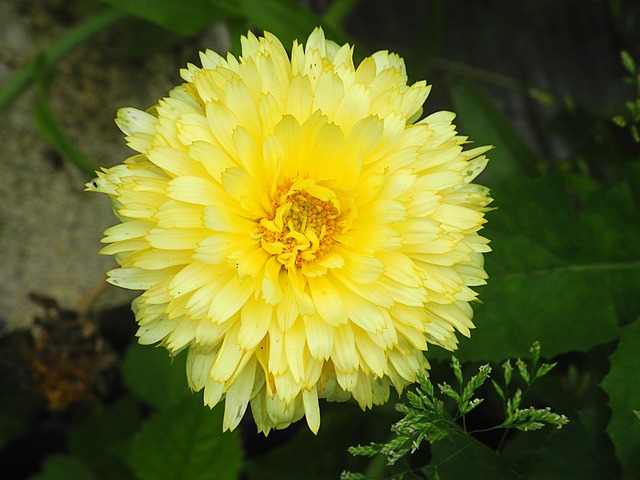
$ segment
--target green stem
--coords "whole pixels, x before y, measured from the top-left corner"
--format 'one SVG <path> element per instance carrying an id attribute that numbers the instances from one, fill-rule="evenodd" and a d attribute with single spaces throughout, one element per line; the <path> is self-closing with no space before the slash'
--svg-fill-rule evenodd
<path id="1" fill-rule="evenodd" d="M 510 430 L 509 428 L 505 428 L 502 435 L 499 443 L 496 449 L 497 454 L 498 453 L 500 452 L 505 441 Z"/>
<path id="2" fill-rule="evenodd" d="M 499 86 L 521 91 L 525 91 L 529 88 L 527 85 L 512 78 L 498 73 L 467 65 L 463 63 L 439 57 L 435 59 L 435 65 L 443 70 L 479 80 Z"/>
<path id="3" fill-rule="evenodd" d="M 434 61 L 434 66 L 448 72 L 494 85 L 525 93 L 531 97 L 545 104 L 553 104 L 559 96 L 550 92 L 534 87 L 530 86 L 525 83 L 495 72 L 467 65 L 463 63 L 438 57 Z"/>
<path id="4" fill-rule="evenodd" d="M 36 77 L 41 68 L 48 69 L 86 40 L 126 17 L 124 13 L 114 10 L 108 10 L 92 18 L 74 29 L 65 36 L 56 42 L 44 53 L 35 57 L 6 84 L 0 91 L 0 111 L 10 105 L 18 96 Z"/>
<path id="5" fill-rule="evenodd" d="M 96 167 L 92 165 L 82 153 L 76 149 L 66 136 L 61 128 L 53 111 L 47 100 L 43 91 L 41 90 L 38 95 L 35 108 L 36 118 L 36 123 L 41 134 L 62 156 L 75 165 L 85 174 L 87 178 L 94 178 Z"/>

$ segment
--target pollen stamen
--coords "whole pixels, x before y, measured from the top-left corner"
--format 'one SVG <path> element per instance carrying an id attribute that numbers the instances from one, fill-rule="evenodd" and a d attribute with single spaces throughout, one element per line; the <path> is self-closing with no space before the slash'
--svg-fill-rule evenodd
<path id="1" fill-rule="evenodd" d="M 276 255 L 285 268 L 301 268 L 304 262 L 317 260 L 329 251 L 334 242 L 333 235 L 338 231 L 336 219 L 340 216 L 339 203 L 333 192 L 308 180 L 289 180 L 277 188 L 273 199 L 270 203 L 273 212 L 261 220 L 259 230 L 263 247 L 270 253 Z M 328 198 L 325 200 L 313 195 L 309 190 Z"/>

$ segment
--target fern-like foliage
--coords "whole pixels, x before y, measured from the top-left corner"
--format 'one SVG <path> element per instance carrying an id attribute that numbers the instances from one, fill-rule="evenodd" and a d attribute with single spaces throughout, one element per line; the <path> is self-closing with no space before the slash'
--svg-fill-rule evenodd
<path id="1" fill-rule="evenodd" d="M 472 436 L 480 431 L 467 431 L 465 417 L 483 402 L 483 398 L 477 397 L 476 392 L 489 378 L 493 368 L 488 364 L 480 366 L 477 373 L 465 381 L 459 360 L 452 355 L 451 366 L 459 388 L 455 388 L 446 382 L 438 383 L 436 388 L 429 378 L 423 373 L 419 373 L 417 389 L 406 393 L 406 402 L 398 404 L 395 408 L 405 416 L 392 426 L 393 438 L 385 443 L 374 443 L 350 447 L 349 452 L 355 456 L 366 456 L 371 457 L 380 454 L 385 456 L 387 465 L 393 465 L 404 457 L 413 453 L 426 441 L 432 444 L 452 435 L 467 435 Z M 505 433 L 512 429 L 523 431 L 537 430 L 547 425 L 560 428 L 568 422 L 567 417 L 553 412 L 548 408 L 521 407 L 523 399 L 533 383 L 551 371 L 556 364 L 540 363 L 540 345 L 536 341 L 530 349 L 531 359 L 527 362 L 517 358 L 515 362 L 516 369 L 526 386 L 525 392 L 518 388 L 511 395 L 509 392 L 514 370 L 512 362 L 508 360 L 502 364 L 503 378 L 502 385 L 491 378 L 491 382 L 496 392 L 503 401 L 504 420 L 499 424 L 481 431 L 504 429 Z M 367 477 L 359 473 L 343 472 L 340 480 L 360 480 Z M 445 396 L 455 401 L 455 408 L 452 414 L 445 409 Z"/>

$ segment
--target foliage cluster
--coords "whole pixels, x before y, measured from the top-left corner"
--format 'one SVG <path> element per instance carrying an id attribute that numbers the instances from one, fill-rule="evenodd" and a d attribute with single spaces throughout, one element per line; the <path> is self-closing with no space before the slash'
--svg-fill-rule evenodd
<path id="1" fill-rule="evenodd" d="M 387 465 L 393 466 L 403 458 L 408 469 L 393 476 L 401 479 L 408 475 L 416 477 L 416 471 L 410 468 L 405 457 L 416 452 L 425 440 L 432 445 L 451 437 L 463 446 L 447 458 L 433 458 L 424 472 L 428 478 L 431 471 L 437 479 L 439 468 L 446 468 L 445 464 L 458 455 L 464 455 L 464 449 L 473 446 L 487 452 L 484 462 L 491 469 L 497 458 L 488 454 L 489 449 L 474 439 L 473 434 L 503 429 L 504 433 L 497 447 L 499 451 L 510 428 L 525 431 L 539 430 L 548 424 L 560 428 L 568 423 L 567 417 L 553 412 L 549 408 L 521 407 L 523 398 L 536 380 L 550 372 L 557 364 L 540 363 L 540 345 L 536 341 L 530 349 L 532 357 L 531 365 L 520 359 L 516 360 L 517 370 L 526 387 L 525 393 L 518 387 L 512 396 L 508 395 L 514 369 L 510 360 L 503 362 L 503 385 L 491 379 L 493 388 L 502 401 L 504 419 L 500 424 L 477 430 L 468 430 L 466 416 L 485 400 L 477 392 L 490 376 L 492 369 L 489 364 L 480 365 L 477 373 L 464 383 L 461 362 L 453 355 L 451 366 L 460 388 L 455 389 L 446 382 L 437 384 L 441 399 L 437 394 L 433 384 L 424 374 L 419 377 L 419 389 L 406 395 L 408 404 L 400 403 L 395 408 L 406 416 L 392 426 L 394 438 L 386 443 L 373 443 L 369 445 L 352 447 L 348 450 L 354 455 L 371 457 L 380 453 L 387 457 Z M 341 480 L 362 480 L 367 478 L 364 474 L 343 472 Z M 446 396 L 454 401 L 453 408 L 445 408 Z M 487 468 L 484 464 L 478 468 Z"/>

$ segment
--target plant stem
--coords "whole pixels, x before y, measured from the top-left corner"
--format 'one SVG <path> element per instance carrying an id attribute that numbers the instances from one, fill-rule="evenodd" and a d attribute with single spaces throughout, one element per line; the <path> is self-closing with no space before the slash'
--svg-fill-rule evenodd
<path id="1" fill-rule="evenodd" d="M 37 55 L 0 90 L 0 112 L 18 97 L 20 93 L 34 81 L 38 72 L 43 68 L 48 69 L 69 53 L 76 47 L 91 37 L 126 17 L 124 13 L 114 10 L 107 10 L 80 25 L 56 42 L 41 55 Z"/>
<path id="2" fill-rule="evenodd" d="M 463 63 L 438 57 L 433 62 L 434 66 L 448 72 L 494 85 L 525 93 L 539 102 L 547 104 L 553 104 L 559 96 L 548 91 L 527 85 L 526 83 L 519 81 L 508 76 L 487 70 L 467 65 Z"/>
<path id="3" fill-rule="evenodd" d="M 92 165 L 82 153 L 76 149 L 66 136 L 61 128 L 57 119 L 47 100 L 43 91 L 40 91 L 36 102 L 36 123 L 40 132 L 45 139 L 66 159 L 77 166 L 88 178 L 94 178 L 96 167 Z"/>

